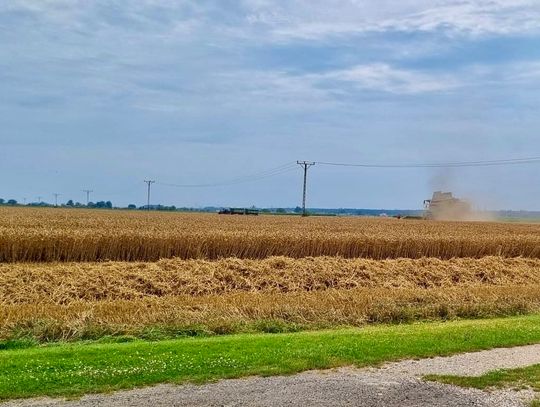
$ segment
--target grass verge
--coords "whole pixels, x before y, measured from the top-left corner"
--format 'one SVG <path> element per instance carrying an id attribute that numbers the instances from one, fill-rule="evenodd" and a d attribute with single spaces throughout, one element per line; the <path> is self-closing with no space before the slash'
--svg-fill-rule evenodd
<path id="1" fill-rule="evenodd" d="M 526 368 L 509 369 L 505 369 L 489 372 L 481 376 L 470 377 L 447 375 L 429 375 L 425 377 L 428 380 L 451 384 L 463 387 L 470 387 L 479 389 L 483 389 L 495 387 L 511 387 L 515 388 L 530 387 L 536 391 L 540 391 L 540 364 L 524 367 Z"/>
<path id="2" fill-rule="evenodd" d="M 311 369 L 321 369 L 347 365 L 367 366 L 398 359 L 426 357 L 499 347 L 521 345 L 540 342 L 540 315 L 499 319 L 429 323 L 391 326 L 374 326 L 358 329 L 266 335 L 262 334 L 183 339 L 158 342 L 138 341 L 123 343 L 85 344 L 70 344 L 55 346 L 5 350 L 0 352 L 0 399 L 40 396 L 74 396 L 86 393 L 110 391 L 167 382 L 202 382 L 251 375 L 289 374 Z"/>
<path id="3" fill-rule="evenodd" d="M 429 375 L 425 376 L 426 380 L 441 382 L 442 383 L 455 385 L 463 387 L 470 387 L 480 389 L 507 387 L 516 389 L 530 387 L 536 392 L 540 392 L 540 364 L 523 368 L 511 369 L 503 369 L 489 372 L 481 376 L 471 377 L 447 375 Z M 532 402 L 531 406 L 535 406 L 540 407 L 540 397 Z"/>

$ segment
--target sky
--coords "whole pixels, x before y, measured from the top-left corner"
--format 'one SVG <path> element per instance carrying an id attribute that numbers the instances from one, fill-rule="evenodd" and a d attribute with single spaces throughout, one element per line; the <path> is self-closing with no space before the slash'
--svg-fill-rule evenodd
<path id="1" fill-rule="evenodd" d="M 60 193 L 60 200 L 86 201 L 83 189 L 92 189 L 91 201 L 110 200 L 116 205 L 145 204 L 147 179 L 158 181 L 152 185 L 152 203 L 182 206 L 237 206 L 294 207 L 302 202 L 302 171 L 295 160 L 381 164 L 492 160 L 540 156 L 540 2 L 536 0 L 372 0 L 0 0 L 0 198 L 54 201 L 52 193 Z M 478 208 L 540 210 L 539 163 L 504 167 L 437 169 L 373 169 L 316 165 L 308 170 L 308 207 L 419 208 L 434 190 L 444 189 L 471 200 Z M 179 187 L 174 185 L 210 185 L 202 187 Z"/>

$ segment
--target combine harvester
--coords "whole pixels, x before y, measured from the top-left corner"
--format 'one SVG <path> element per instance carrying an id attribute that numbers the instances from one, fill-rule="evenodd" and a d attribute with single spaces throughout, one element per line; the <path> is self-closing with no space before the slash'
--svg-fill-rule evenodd
<path id="1" fill-rule="evenodd" d="M 424 200 L 424 218 L 434 220 L 466 220 L 471 218 L 472 212 L 471 205 L 467 202 L 454 197 L 451 192 L 435 191 L 431 200 Z"/>

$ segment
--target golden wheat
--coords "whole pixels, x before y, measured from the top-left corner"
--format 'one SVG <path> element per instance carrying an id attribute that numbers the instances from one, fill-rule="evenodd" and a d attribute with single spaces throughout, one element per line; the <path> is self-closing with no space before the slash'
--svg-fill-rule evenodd
<path id="1" fill-rule="evenodd" d="M 310 292 L 278 293 L 254 293 L 248 292 L 194 297 L 182 296 L 106 301 L 79 301 L 64 305 L 49 303 L 7 305 L 0 307 L 0 338 L 31 336 L 42 341 L 88 339 L 93 339 L 108 335 L 130 334 L 149 338 L 157 333 L 158 337 L 205 332 L 210 333 L 230 333 L 246 331 L 279 331 L 294 329 L 311 329 L 341 326 L 357 326 L 374 322 L 405 322 L 426 319 L 445 319 L 459 317 L 485 317 L 511 315 L 540 311 L 540 285 L 526 286 L 481 286 L 462 288 L 406 289 L 362 288 L 350 290 L 330 290 Z"/>
<path id="2" fill-rule="evenodd" d="M 369 259 L 348 259 L 336 257 L 322 257 L 297 259 L 282 257 L 272 257 L 264 260 L 224 259 L 216 261 L 169 259 L 148 263 L 125 262 L 85 263 L 22 263 L 0 265 L 0 305 L 47 302 L 66 304 L 76 301 L 133 300 L 149 297 L 216 295 L 235 292 L 280 293 L 321 291 L 331 289 L 378 288 L 422 289 L 432 288 L 511 285 L 518 286 L 540 284 L 540 259 L 488 257 L 480 259 L 461 259 L 443 260 L 431 258 L 417 259 L 395 259 L 378 261 Z"/>
<path id="3" fill-rule="evenodd" d="M 273 216 L 235 217 L 212 214 L 149 213 L 122 211 L 14 208 L 2 207 L 0 211 L 0 338 L 30 335 L 41 340 L 96 338 L 108 334 L 131 334 L 145 336 L 156 330 L 176 334 L 202 331 L 211 333 L 329 327 L 385 321 L 389 322 L 422 319 L 505 315 L 540 311 L 540 224 L 433 222 L 389 219 Z"/>
<path id="4" fill-rule="evenodd" d="M 126 262 L 80 263 L 24 263 L 0 265 L 0 338 L 28 335 L 44 340 L 95 338 L 108 334 L 129 334 L 142 335 L 155 329 L 176 332 L 201 331 L 215 333 L 276 329 L 316 328 L 346 325 L 358 325 L 370 322 L 391 322 L 421 319 L 507 315 L 540 310 L 540 259 L 491 257 L 444 260 L 431 258 L 378 260 L 325 257 L 296 259 L 281 257 L 272 257 L 264 260 L 237 259 L 205 260 L 167 259 L 152 263 Z"/>
<path id="5" fill-rule="evenodd" d="M 140 261 L 153 261 L 171 257 L 213 259 L 230 257 L 260 259 L 278 255 L 299 258 L 311 256 L 340 256 L 348 258 L 370 258 L 374 259 L 431 257 L 438 258 L 498 256 L 540 258 L 540 224 L 519 224 L 467 222 L 435 222 L 408 220 L 361 218 L 270 216 L 248 217 L 221 216 L 216 214 L 149 213 L 122 211 L 97 211 L 61 209 L 7 208 L 3 206 L 0 210 L 0 262 L 101 261 L 105 260 Z"/>

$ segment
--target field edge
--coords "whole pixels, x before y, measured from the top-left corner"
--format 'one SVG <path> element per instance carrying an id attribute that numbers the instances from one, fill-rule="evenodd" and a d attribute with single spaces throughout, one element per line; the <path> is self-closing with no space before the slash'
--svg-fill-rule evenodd
<path id="1" fill-rule="evenodd" d="M 540 314 L 528 316 L 483 320 L 470 320 L 402 325 L 371 326 L 361 329 L 333 330 L 280 334 L 248 334 L 202 338 L 190 338 L 156 342 L 137 341 L 119 344 L 74 344 L 0 351 L 0 400 L 40 396 L 63 397 L 127 389 L 164 383 L 208 382 L 222 379 L 258 375 L 266 376 L 298 373 L 306 370 L 331 368 L 349 365 L 364 367 L 407 358 L 421 358 L 503 347 L 540 343 Z"/>

